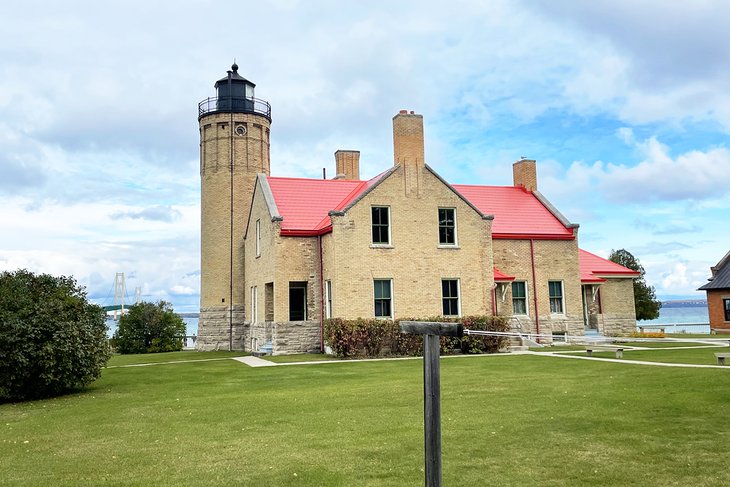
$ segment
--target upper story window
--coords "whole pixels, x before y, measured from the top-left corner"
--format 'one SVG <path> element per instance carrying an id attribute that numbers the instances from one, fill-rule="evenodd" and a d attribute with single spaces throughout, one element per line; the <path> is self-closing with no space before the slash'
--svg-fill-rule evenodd
<path id="1" fill-rule="evenodd" d="M 261 224 L 260 220 L 256 220 L 255 231 L 255 253 L 256 257 L 260 257 L 261 244 L 260 246 L 261 240 Z"/>
<path id="2" fill-rule="evenodd" d="M 456 229 L 455 208 L 438 208 L 439 234 L 439 245 L 448 245 L 452 246 L 456 245 Z"/>
<path id="3" fill-rule="evenodd" d="M 513 315 L 527 315 L 527 293 L 526 282 L 522 281 L 516 281 L 511 283 L 512 291 L 512 297 Z"/>
<path id="4" fill-rule="evenodd" d="M 459 281 L 456 279 L 442 279 L 442 312 L 443 316 L 460 316 L 459 295 Z"/>
<path id="5" fill-rule="evenodd" d="M 372 222 L 372 243 L 378 245 L 390 245 L 390 228 L 389 219 L 390 208 L 388 207 L 375 206 L 371 208 Z"/>
<path id="6" fill-rule="evenodd" d="M 550 312 L 556 314 L 564 314 L 563 281 L 548 281 L 549 289 Z"/>
<path id="7" fill-rule="evenodd" d="M 376 318 L 393 318 L 392 295 L 392 280 L 388 279 L 382 279 L 380 280 L 374 280 L 374 313 Z"/>

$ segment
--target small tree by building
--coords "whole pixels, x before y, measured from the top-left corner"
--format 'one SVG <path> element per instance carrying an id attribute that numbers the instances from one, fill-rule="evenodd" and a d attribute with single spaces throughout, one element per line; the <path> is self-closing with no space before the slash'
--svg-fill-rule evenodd
<path id="1" fill-rule="evenodd" d="M 37 275 L 26 270 L 20 270 L 13 272 L 0 272 L 0 401 L 33 399 L 53 396 L 84 387 L 99 377 L 110 356 L 103 309 L 88 302 L 83 287 L 78 286 L 72 277 L 56 277 L 46 274 Z"/>
<path id="2" fill-rule="evenodd" d="M 171 304 L 163 301 L 157 303 L 143 302 L 130 306 L 127 313 L 120 317 L 119 325 L 113 336 L 113 343 L 117 351 L 123 354 L 164 352 L 181 350 L 183 346 L 183 339 L 186 329 L 183 319 L 173 311 Z"/>
<path id="3" fill-rule="evenodd" d="M 612 250 L 609 256 L 609 260 L 640 273 L 640 276 L 634 280 L 634 293 L 636 316 L 636 320 L 649 320 L 658 318 L 660 313 L 661 303 L 656 297 L 655 291 L 654 287 L 647 284 L 644 278 L 645 274 L 645 270 L 638 259 L 625 249 Z"/>

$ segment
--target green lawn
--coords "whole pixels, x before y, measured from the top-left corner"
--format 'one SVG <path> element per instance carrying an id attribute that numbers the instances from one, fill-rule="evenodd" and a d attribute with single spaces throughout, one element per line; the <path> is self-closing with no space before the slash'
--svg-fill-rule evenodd
<path id="1" fill-rule="evenodd" d="M 109 485 L 122 486 L 196 485 L 423 486 L 422 363 L 418 360 L 252 368 L 231 359 L 106 369 L 101 379 L 85 392 L 52 400 L 0 405 L 0 485 Z M 653 367 L 525 355 L 442 359 L 442 412 L 444 485 L 555 486 L 730 486 L 726 449 L 730 424 L 730 370 Z M 674 353 L 681 351 L 649 351 L 645 354 Z M 150 355 L 136 359 L 148 363 Z"/>

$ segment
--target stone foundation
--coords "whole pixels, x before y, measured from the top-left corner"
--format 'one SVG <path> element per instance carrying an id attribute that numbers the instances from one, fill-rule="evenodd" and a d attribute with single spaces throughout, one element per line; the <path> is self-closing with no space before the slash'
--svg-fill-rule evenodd
<path id="1" fill-rule="evenodd" d="M 320 323 L 316 321 L 298 321 L 288 322 L 270 322 L 256 323 L 250 326 L 248 336 L 243 339 L 247 350 L 256 351 L 267 343 L 272 343 L 272 355 L 283 355 L 297 353 L 320 352 Z"/>
<path id="2" fill-rule="evenodd" d="M 244 320 L 244 306 L 235 306 L 232 311 L 232 328 L 231 324 L 231 309 L 227 307 L 215 307 L 201 308 L 200 311 L 196 349 L 200 351 L 227 350 L 244 350 L 244 339 L 249 333 L 249 325 Z"/>

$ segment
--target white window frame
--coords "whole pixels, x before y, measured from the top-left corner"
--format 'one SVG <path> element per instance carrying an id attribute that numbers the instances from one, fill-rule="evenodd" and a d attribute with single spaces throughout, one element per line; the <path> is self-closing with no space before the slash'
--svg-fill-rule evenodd
<path id="1" fill-rule="evenodd" d="M 392 216 L 391 207 L 386 205 L 372 205 L 370 213 L 371 220 L 370 231 L 370 236 L 371 246 L 378 247 L 392 247 Z M 373 208 L 382 208 L 386 209 L 387 213 L 388 223 L 387 227 L 388 231 L 388 241 L 385 243 L 379 242 L 377 243 L 373 241 L 373 230 L 374 224 L 372 216 Z"/>
<path id="2" fill-rule="evenodd" d="M 261 224 L 260 219 L 256 219 L 255 232 L 255 253 L 256 257 L 260 257 L 261 253 Z"/>
<path id="3" fill-rule="evenodd" d="M 376 319 L 390 319 L 392 320 L 395 315 L 394 310 L 394 293 L 393 278 L 380 278 L 378 279 L 373 279 L 373 306 L 374 315 Z M 375 314 L 376 310 L 376 306 L 375 303 L 376 299 L 375 294 L 375 281 L 383 281 L 389 283 L 390 297 L 390 316 L 378 316 Z"/>
<path id="4" fill-rule="evenodd" d="M 456 278 L 441 278 L 441 308 L 442 316 L 449 317 L 461 317 L 461 300 L 460 279 Z M 456 288 L 457 296 L 456 294 L 457 314 L 455 315 L 449 315 L 443 314 L 444 299 L 454 299 L 450 295 L 448 298 L 444 296 L 443 291 L 443 283 L 446 281 L 456 281 Z"/>
<path id="5" fill-rule="evenodd" d="M 331 280 L 325 280 L 325 318 L 330 319 L 333 317 L 332 312 L 332 284 Z"/>
<path id="6" fill-rule="evenodd" d="M 565 295 L 564 282 L 561 280 L 548 280 L 548 302 L 551 315 L 566 315 L 566 310 Z M 559 283 L 561 293 L 560 297 L 561 307 L 561 311 L 553 311 L 552 300 L 558 298 L 553 298 L 550 294 L 550 283 Z"/>
<path id="7" fill-rule="evenodd" d="M 449 248 L 458 246 L 458 236 L 457 213 L 457 209 L 454 207 L 439 207 L 437 212 L 437 221 L 439 233 L 438 237 L 439 239 L 439 247 L 445 247 Z M 440 227 L 441 229 L 440 220 L 438 217 L 438 211 L 442 210 L 453 210 L 454 234 L 454 243 L 442 243 L 440 237 Z"/>
<path id="8" fill-rule="evenodd" d="M 512 294 L 512 316 L 529 316 L 530 311 L 529 304 L 529 291 L 528 282 L 520 280 L 521 281 L 513 281 L 511 285 Z M 524 299 L 525 304 L 525 313 L 515 313 L 514 302 L 515 298 L 514 296 L 514 292 L 512 289 L 512 285 L 517 283 L 522 283 L 524 287 L 525 294 L 524 298 L 522 296 L 516 299 Z"/>

